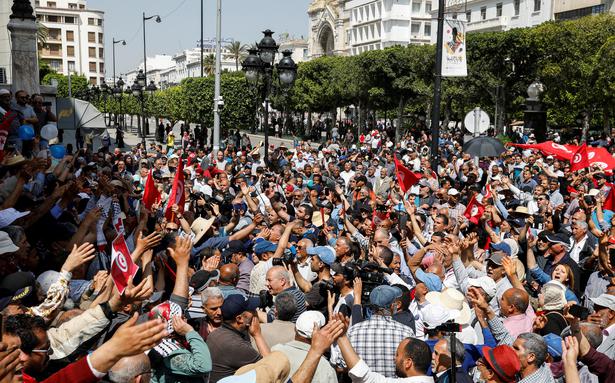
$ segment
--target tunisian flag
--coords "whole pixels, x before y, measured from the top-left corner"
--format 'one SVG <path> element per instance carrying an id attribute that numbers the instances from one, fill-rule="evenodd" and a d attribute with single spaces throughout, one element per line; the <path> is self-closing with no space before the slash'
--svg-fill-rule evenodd
<path id="1" fill-rule="evenodd" d="M 470 200 L 465 211 L 463 215 L 471 222 L 478 225 L 478 222 L 484 212 L 485 208 L 476 198 L 477 194 L 475 194 Z"/>
<path id="2" fill-rule="evenodd" d="M 124 237 L 120 233 L 112 243 L 111 274 L 111 276 L 121 296 L 128 285 L 128 279 L 136 274 L 139 268 L 132 260 L 130 252 L 127 247 Z"/>
<path id="3" fill-rule="evenodd" d="M 576 171 L 581 169 L 588 168 L 590 165 L 588 157 L 587 145 L 584 142 L 573 155 L 570 161 L 571 166 L 570 171 Z"/>
<path id="4" fill-rule="evenodd" d="M 153 178 L 153 170 L 150 170 L 145 186 L 142 201 L 144 206 L 150 211 L 152 205 L 157 202 L 161 201 L 161 195 L 155 185 Z"/>
<path id="5" fill-rule="evenodd" d="M 168 221 L 173 221 L 174 219 L 172 210 L 172 206 L 176 204 L 179 208 L 179 212 L 183 213 L 184 209 L 185 201 L 184 185 L 185 183 L 183 169 L 183 162 L 180 158 L 176 173 L 171 192 L 165 212 L 165 216 Z"/>
<path id="6" fill-rule="evenodd" d="M 394 160 L 396 170 L 396 174 L 401 189 L 404 194 L 415 184 L 420 180 L 421 176 L 411 171 L 400 163 L 395 155 Z"/>
<path id="7" fill-rule="evenodd" d="M 608 182 L 604 184 L 610 188 L 608 193 L 605 198 L 603 209 L 613 211 L 615 211 L 615 184 L 609 183 Z"/>

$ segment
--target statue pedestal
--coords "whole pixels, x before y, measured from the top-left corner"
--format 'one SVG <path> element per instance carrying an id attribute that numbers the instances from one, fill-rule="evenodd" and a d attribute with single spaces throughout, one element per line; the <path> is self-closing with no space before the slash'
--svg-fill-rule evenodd
<path id="1" fill-rule="evenodd" d="M 40 87 L 37 51 L 37 27 L 35 21 L 31 19 L 14 19 L 10 20 L 7 27 L 10 32 L 11 39 L 12 71 L 12 88 L 13 94 L 19 90 L 24 90 L 31 94 L 36 93 L 40 93 Z"/>

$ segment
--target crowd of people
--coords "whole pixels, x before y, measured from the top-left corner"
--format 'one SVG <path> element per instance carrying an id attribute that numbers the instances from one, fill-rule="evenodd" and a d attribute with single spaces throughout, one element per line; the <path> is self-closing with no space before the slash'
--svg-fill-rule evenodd
<path id="1" fill-rule="evenodd" d="M 358 133 L 356 143 L 341 138 L 318 145 L 302 142 L 269 148 L 269 158 L 262 158 L 263 148 L 237 133 L 215 151 L 192 140 L 170 141 L 125 149 L 67 148 L 63 158 L 52 157 L 40 136 L 23 143 L 13 126 L 37 122 L 14 103 L 28 102 L 0 92 L 6 136 L 0 172 L 0 306 L 2 318 L 0 350 L 0 382 L 314 382 L 608 382 L 615 382 L 615 200 L 610 169 L 570 170 L 570 163 L 533 150 L 510 147 L 498 157 L 477 159 L 463 152 L 458 134 L 442 133 L 437 169 L 431 166 L 427 132 L 408 133 L 397 143 L 380 131 Z M 124 241 L 130 259 L 119 258 Z"/>

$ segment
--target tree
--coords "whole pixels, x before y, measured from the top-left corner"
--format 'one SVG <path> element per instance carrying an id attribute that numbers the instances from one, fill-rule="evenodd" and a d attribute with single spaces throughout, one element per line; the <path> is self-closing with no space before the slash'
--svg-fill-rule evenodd
<path id="1" fill-rule="evenodd" d="M 239 63 L 245 56 L 246 49 L 246 45 L 241 43 L 240 41 L 235 41 L 229 44 L 228 44 L 226 48 L 227 48 L 229 52 L 232 56 L 235 61 L 236 67 L 236 71 L 240 70 L 239 69 Z"/>
<path id="2" fill-rule="evenodd" d="M 54 73 L 49 73 L 44 76 L 42 83 L 47 85 L 51 85 L 51 80 L 55 78 L 58 82 L 57 91 L 57 97 L 68 97 L 68 77 L 58 73 L 52 72 Z M 71 75 L 71 90 L 73 97 L 75 97 L 80 94 L 85 94 L 88 88 L 89 83 L 86 77 L 82 75 Z"/>
<path id="3" fill-rule="evenodd" d="M 204 75 L 207 76 L 213 75 L 215 73 L 216 59 L 214 54 L 209 54 L 204 57 L 203 62 L 204 63 L 202 63 Z"/>

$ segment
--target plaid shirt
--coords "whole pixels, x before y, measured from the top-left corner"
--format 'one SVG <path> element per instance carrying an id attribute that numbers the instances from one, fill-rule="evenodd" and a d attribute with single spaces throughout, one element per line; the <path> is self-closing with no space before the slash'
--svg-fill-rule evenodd
<path id="1" fill-rule="evenodd" d="M 505 327 L 501 319 L 497 316 L 487 322 L 494 337 L 499 345 L 504 344 L 512 347 L 514 340 Z M 550 369 L 544 362 L 540 368 L 530 375 L 520 380 L 519 383 L 555 383 Z"/>
<path id="2" fill-rule="evenodd" d="M 398 346 L 402 340 L 408 337 L 414 337 L 415 334 L 411 328 L 396 321 L 389 316 L 373 315 L 369 320 L 361 322 L 350 327 L 348 331 L 348 337 L 352 345 L 361 359 L 365 361 L 372 371 L 383 375 L 387 377 L 395 377 L 395 354 Z"/>

